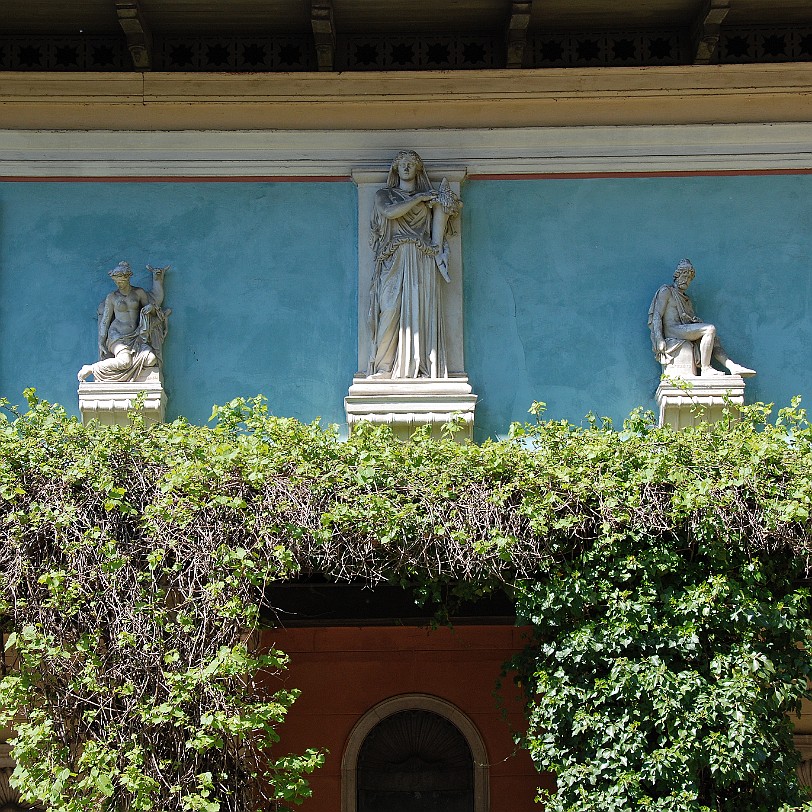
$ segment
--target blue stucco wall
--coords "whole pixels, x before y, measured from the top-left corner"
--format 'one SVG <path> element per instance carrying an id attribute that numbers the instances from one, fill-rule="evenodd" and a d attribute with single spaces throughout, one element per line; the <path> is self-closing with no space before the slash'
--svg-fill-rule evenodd
<path id="1" fill-rule="evenodd" d="M 274 413 L 310 420 L 344 421 L 343 398 L 356 365 L 357 232 L 355 187 L 350 183 L 3 183 L 0 192 L 0 389 L 17 403 L 22 388 L 35 385 L 39 395 L 78 413 L 75 374 L 81 364 L 96 359 L 96 305 L 113 288 L 105 272 L 126 258 L 134 270 L 133 284 L 149 287 L 152 281 L 144 266 L 168 265 L 165 306 L 173 309 L 165 351 L 165 380 L 169 396 L 168 419 L 182 414 L 193 422 L 206 422 L 213 406 L 239 395 L 266 394 Z"/>
<path id="2" fill-rule="evenodd" d="M 471 180 L 463 187 L 466 367 L 480 402 L 477 408 L 477 437 L 503 434 L 512 420 L 524 420 L 531 400 L 545 400 L 551 417 L 580 421 L 588 410 L 620 421 L 636 404 L 651 407 L 660 371 L 651 354 L 645 314 L 657 286 L 670 280 L 676 262 L 687 254 L 699 270 L 691 291 L 699 314 L 716 324 L 731 357 L 760 371 L 747 387 L 747 398 L 786 404 L 795 393 L 812 402 L 808 355 L 812 334 L 812 175 L 769 175 L 601 179 Z M 123 258 L 132 262 L 135 284 L 149 285 L 145 264 L 168 265 L 166 306 L 173 309 L 165 354 L 170 417 L 184 415 L 194 422 L 207 421 L 212 405 L 239 395 L 267 394 L 273 413 L 343 423 L 343 400 L 356 365 L 357 202 L 351 182 L 321 183 L 10 183 L 0 185 L 0 391 L 17 403 L 25 386 L 77 413 L 75 370 L 95 357 L 96 305 L 112 287 L 105 272 Z"/>
<path id="3" fill-rule="evenodd" d="M 687 255 L 698 270 L 690 291 L 698 315 L 718 326 L 720 336 L 731 357 L 759 371 L 747 386 L 747 401 L 762 400 L 785 406 L 795 393 L 812 403 L 809 349 L 812 345 L 812 178 L 808 175 L 769 175 L 603 179 L 561 179 L 469 182 L 465 187 L 466 366 L 477 392 L 483 395 L 476 414 L 479 436 L 500 431 L 511 420 L 523 420 L 533 399 L 548 403 L 548 417 L 578 421 L 590 410 L 619 422 L 638 404 L 652 409 L 660 370 L 652 355 L 646 316 L 653 295 L 660 284 L 669 283 L 678 260 Z"/>

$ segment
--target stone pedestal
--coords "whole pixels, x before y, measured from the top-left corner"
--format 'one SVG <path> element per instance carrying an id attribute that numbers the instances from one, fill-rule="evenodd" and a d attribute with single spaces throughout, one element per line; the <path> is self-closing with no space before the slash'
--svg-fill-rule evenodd
<path id="1" fill-rule="evenodd" d="M 467 376 L 461 375 L 438 379 L 421 378 L 392 380 L 380 379 L 371 379 L 358 375 L 354 380 L 345 399 L 345 408 L 350 432 L 361 420 L 391 426 L 396 436 L 406 440 L 419 426 L 432 425 L 432 435 L 439 436 L 443 426 L 460 417 L 465 427 L 454 437 L 471 440 L 477 395 L 473 394 Z"/>
<path id="2" fill-rule="evenodd" d="M 721 419 L 725 408 L 743 406 L 745 385 L 744 379 L 737 375 L 711 376 L 689 376 L 685 375 L 676 380 L 663 379 L 657 388 L 656 397 L 659 408 L 659 426 L 669 425 L 677 429 L 706 422 L 715 422 Z"/>
<path id="3" fill-rule="evenodd" d="M 137 381 L 127 382 L 80 382 L 78 389 L 79 407 L 83 423 L 94 419 L 103 425 L 127 425 L 129 418 L 129 414 L 140 395 L 144 397 L 142 413 L 146 422 L 163 423 L 167 397 L 162 385 L 161 373 L 157 367 L 144 371 Z"/>

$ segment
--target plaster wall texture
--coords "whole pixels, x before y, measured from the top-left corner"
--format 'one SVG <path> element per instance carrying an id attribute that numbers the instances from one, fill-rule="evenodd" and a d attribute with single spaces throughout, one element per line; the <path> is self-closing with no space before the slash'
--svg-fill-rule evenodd
<path id="1" fill-rule="evenodd" d="M 96 359 L 96 307 L 113 286 L 106 272 L 124 258 L 134 267 L 133 284 L 148 287 L 152 281 L 144 266 L 167 266 L 165 307 L 172 308 L 165 351 L 165 384 L 169 397 L 167 420 L 182 414 L 194 423 L 206 423 L 213 405 L 239 396 L 268 395 L 274 413 L 309 420 L 321 416 L 328 422 L 344 421 L 342 398 L 356 364 L 356 195 L 352 183 L 0 183 L 0 389 L 17 403 L 23 387 L 36 386 L 39 395 L 77 413 L 76 372 L 81 364 Z"/>
<path id="2" fill-rule="evenodd" d="M 717 325 L 721 339 L 733 358 L 758 370 L 758 376 L 747 382 L 746 402 L 761 400 L 787 406 L 793 395 L 812 396 L 812 381 L 804 349 L 812 339 L 812 180 L 809 175 L 770 176 L 734 176 L 472 181 L 464 187 L 466 361 L 468 375 L 481 399 L 477 407 L 477 438 L 501 431 L 512 420 L 523 420 L 533 399 L 547 402 L 549 417 L 580 421 L 588 411 L 620 421 L 638 404 L 652 409 L 660 370 L 652 355 L 647 323 L 648 307 L 658 286 L 670 282 L 678 259 L 688 255 L 698 270 L 690 292 L 699 316 Z"/>
<path id="3" fill-rule="evenodd" d="M 547 401 L 549 417 L 580 421 L 588 411 L 620 421 L 638 404 L 652 409 L 660 371 L 651 353 L 645 315 L 655 290 L 670 280 L 677 261 L 687 254 L 699 270 L 690 291 L 699 315 L 716 324 L 730 356 L 760 372 L 748 382 L 746 399 L 787 404 L 793 395 L 812 396 L 806 349 L 812 342 L 812 174 L 797 174 L 469 180 L 462 187 L 466 371 L 478 396 L 475 438 L 504 434 L 512 420 L 524 420 L 532 400 Z M 145 264 L 168 265 L 166 306 L 173 309 L 164 356 L 169 419 L 181 414 L 197 424 L 207 421 L 212 405 L 242 395 L 266 394 L 274 414 L 344 424 L 343 399 L 356 368 L 357 309 L 357 188 L 346 180 L 335 182 L 0 182 L 0 393 L 19 403 L 22 389 L 34 385 L 41 396 L 77 413 L 75 371 L 95 357 L 96 305 L 112 287 L 105 273 L 123 258 L 135 268 L 134 284 L 149 285 Z"/>
<path id="4" fill-rule="evenodd" d="M 432 630 L 412 627 L 351 627 L 308 629 L 276 629 L 263 632 L 262 644 L 280 648 L 291 657 L 289 670 L 281 677 L 284 684 L 302 691 L 281 728 L 280 751 L 296 752 L 310 746 L 329 749 L 324 767 L 310 778 L 314 797 L 302 805 L 303 812 L 340 812 L 341 760 L 351 732 L 357 721 L 379 702 L 402 694 L 419 693 L 435 696 L 452 703 L 470 719 L 484 740 L 489 760 L 490 812 L 531 812 L 540 808 L 534 801 L 537 787 L 553 788 L 551 775 L 537 773 L 527 752 L 514 748 L 512 732 L 521 728 L 523 718 L 517 689 L 508 680 L 501 692 L 503 707 L 498 706 L 494 693 L 503 663 L 523 646 L 523 629 L 506 626 L 462 626 Z"/>

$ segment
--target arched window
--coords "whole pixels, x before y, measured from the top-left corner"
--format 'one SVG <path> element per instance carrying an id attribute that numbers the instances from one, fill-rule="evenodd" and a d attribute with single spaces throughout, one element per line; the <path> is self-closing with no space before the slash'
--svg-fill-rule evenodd
<path id="1" fill-rule="evenodd" d="M 481 737 L 470 719 L 457 708 L 444 700 L 424 694 L 409 694 L 391 698 L 375 706 L 360 719 L 349 736 L 342 763 L 342 812 L 489 812 L 487 755 Z"/>

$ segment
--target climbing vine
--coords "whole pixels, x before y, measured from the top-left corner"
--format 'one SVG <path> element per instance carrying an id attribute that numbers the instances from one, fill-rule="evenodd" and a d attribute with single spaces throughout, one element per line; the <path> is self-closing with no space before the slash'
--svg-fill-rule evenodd
<path id="1" fill-rule="evenodd" d="M 798 710 L 812 672 L 808 593 L 797 584 L 809 574 L 812 491 L 812 432 L 798 403 L 772 417 L 767 406 L 750 407 L 741 418 L 677 432 L 654 427 L 646 413 L 634 413 L 620 430 L 591 417 L 583 426 L 545 420 L 514 428 L 511 438 L 474 446 L 419 433 L 407 444 L 367 425 L 342 442 L 335 431 L 271 416 L 262 400 L 237 400 L 214 411 L 212 426 L 146 425 L 137 413 L 126 427 L 83 426 L 29 392 L 29 411 L 0 418 L 0 610 L 8 620 L 19 667 L 0 681 L 0 723 L 14 725 L 15 784 L 26 801 L 57 810 L 249 810 L 273 801 L 296 803 L 309 793 L 306 777 L 324 758 L 317 751 L 285 756 L 279 728 L 297 692 L 279 690 L 272 677 L 286 666 L 283 652 L 259 650 L 256 631 L 274 615 L 266 599 L 268 584 L 314 572 L 334 579 L 397 582 L 443 612 L 441 603 L 506 590 L 535 635 L 510 672 L 526 690 L 528 729 L 522 740 L 540 769 L 556 772 L 558 791 L 544 798 L 547 809 L 576 812 L 640 809 L 746 812 L 798 808 L 806 799 L 797 781 L 789 713 Z"/>

